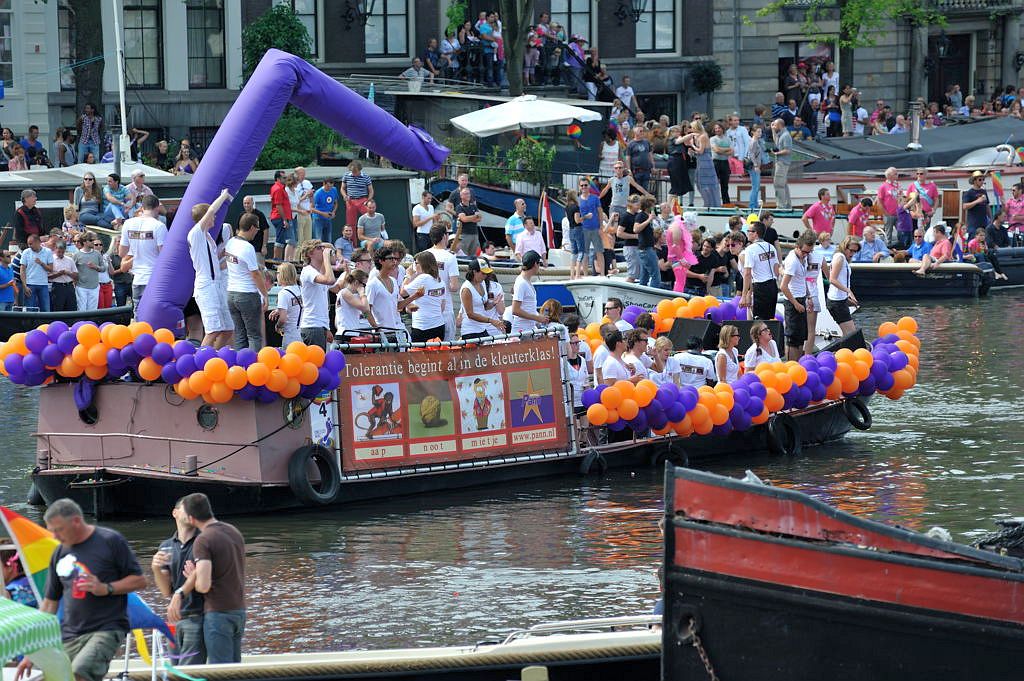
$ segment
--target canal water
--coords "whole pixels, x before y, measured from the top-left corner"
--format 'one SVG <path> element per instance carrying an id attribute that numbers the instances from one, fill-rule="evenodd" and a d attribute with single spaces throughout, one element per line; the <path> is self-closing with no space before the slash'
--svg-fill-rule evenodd
<path id="1" fill-rule="evenodd" d="M 649 612 L 658 594 L 656 571 L 662 550 L 656 524 L 662 510 L 662 471 L 641 468 L 588 478 L 568 476 L 363 504 L 329 512 L 277 514 L 233 520 L 247 537 L 248 622 L 245 643 L 247 652 L 276 652 L 469 643 L 543 621 Z M 872 339 L 879 323 L 908 314 L 919 320 L 922 343 L 920 384 L 897 402 L 877 397 L 871 403 L 875 425 L 869 432 L 853 432 L 840 444 L 806 450 L 799 458 L 746 457 L 706 466 L 714 472 L 741 477 L 747 468 L 773 483 L 799 489 L 851 513 L 921 530 L 941 525 L 963 542 L 994 528 L 993 519 L 1024 515 L 1024 425 L 1024 356 L 1018 347 L 1024 325 L 1024 296 L 1011 290 L 974 301 L 900 306 L 870 304 L 857 318 Z M 29 486 L 37 394 L 0 380 L 0 399 L 9 406 L 0 415 L 0 429 L 9 437 L 0 457 L 0 501 L 37 519 L 39 512 L 23 503 Z M 152 552 L 173 527 L 170 518 L 111 523 L 130 540 L 147 572 Z M 152 587 L 144 595 L 161 609 L 165 602 Z"/>

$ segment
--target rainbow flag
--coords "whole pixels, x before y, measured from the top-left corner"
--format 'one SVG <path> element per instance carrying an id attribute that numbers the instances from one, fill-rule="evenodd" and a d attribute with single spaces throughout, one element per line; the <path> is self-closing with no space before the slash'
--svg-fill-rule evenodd
<path id="1" fill-rule="evenodd" d="M 1016 153 L 1018 157 L 1021 161 L 1021 163 L 1024 163 L 1024 146 L 1021 146 L 1016 148 Z"/>
<path id="2" fill-rule="evenodd" d="M 42 604 L 51 556 L 60 543 L 50 531 L 4 506 L 0 506 L 0 518 L 8 535 L 16 546 L 26 575 L 31 577 L 30 581 L 38 603 Z M 135 593 L 129 593 L 127 609 L 131 628 L 140 633 L 142 629 L 157 629 L 173 643 L 174 637 L 166 623 Z M 81 572 L 87 573 L 89 568 L 76 562 Z"/>
<path id="3" fill-rule="evenodd" d="M 993 191 L 999 204 L 1003 203 L 1004 197 L 1004 189 L 1000 171 L 992 171 L 990 175 L 992 183 Z"/>
<path id="4" fill-rule="evenodd" d="M 590 174 L 585 177 L 589 184 L 591 191 L 597 194 L 600 194 L 601 188 L 595 180 Z"/>

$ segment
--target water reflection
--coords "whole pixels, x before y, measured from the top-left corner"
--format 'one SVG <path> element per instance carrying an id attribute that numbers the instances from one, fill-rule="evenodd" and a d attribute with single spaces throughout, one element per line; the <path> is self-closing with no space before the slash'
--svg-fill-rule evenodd
<path id="1" fill-rule="evenodd" d="M 236 519 L 248 542 L 247 578 L 250 615 L 246 647 L 252 651 L 339 650 L 355 647 L 465 643 L 545 620 L 647 612 L 659 590 L 655 571 L 662 547 L 656 527 L 662 504 L 662 472 L 644 468 L 586 480 L 571 476 L 364 504 L 329 512 L 288 514 Z M 712 471 L 740 477 L 747 468 L 775 484 L 804 491 L 845 511 L 922 530 L 940 524 L 962 540 L 992 528 L 992 518 L 1024 515 L 1022 432 L 1024 357 L 1014 349 L 1024 321 L 1024 300 L 1018 292 L 1003 292 L 979 301 L 868 309 L 859 318 L 866 329 L 908 313 L 921 321 L 924 346 L 919 386 L 897 403 L 880 397 L 871 401 L 875 426 L 867 433 L 853 432 L 843 443 L 809 450 L 797 458 L 741 457 L 712 465 Z M 0 380 L 0 400 L 9 407 L 0 416 L 0 427 L 9 437 L 0 462 L 0 500 L 36 518 L 39 514 L 24 504 L 32 458 L 37 393 Z M 172 532 L 169 518 L 113 524 L 129 538 L 145 566 L 159 540 Z M 146 598 L 162 607 L 164 600 L 151 588 Z"/>

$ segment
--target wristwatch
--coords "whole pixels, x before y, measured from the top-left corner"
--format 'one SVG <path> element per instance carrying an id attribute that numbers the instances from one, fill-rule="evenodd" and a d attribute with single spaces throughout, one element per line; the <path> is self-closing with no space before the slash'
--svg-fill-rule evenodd
<path id="1" fill-rule="evenodd" d="M 110 596 L 114 594 L 114 588 L 111 582 L 106 584 L 107 590 L 107 596 Z"/>
<path id="2" fill-rule="evenodd" d="M 183 587 L 180 587 L 174 591 L 174 594 L 184 597 L 185 593 L 183 589 Z"/>

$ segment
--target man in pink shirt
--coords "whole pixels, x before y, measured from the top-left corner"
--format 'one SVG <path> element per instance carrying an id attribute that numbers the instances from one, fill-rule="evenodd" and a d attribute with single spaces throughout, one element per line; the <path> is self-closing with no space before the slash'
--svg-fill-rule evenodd
<path id="1" fill-rule="evenodd" d="M 853 206 L 848 216 L 848 236 L 862 236 L 865 228 L 867 227 L 870 213 L 873 203 L 870 198 L 862 198 L 858 203 Z"/>
<path id="2" fill-rule="evenodd" d="M 819 201 L 811 205 L 804 213 L 802 217 L 802 221 L 807 229 L 812 229 L 817 234 L 833 232 L 835 219 L 835 208 L 830 202 L 830 194 L 828 189 L 823 188 L 818 191 Z"/>
<path id="3" fill-rule="evenodd" d="M 952 256 L 952 242 L 946 238 L 946 232 L 945 227 L 941 224 L 938 224 L 932 227 L 935 241 L 930 253 L 924 255 L 920 268 L 914 271 L 915 274 L 922 276 L 926 274 L 928 270 L 937 267 L 943 263 L 949 261 Z"/>
<path id="4" fill-rule="evenodd" d="M 1012 198 L 1006 199 L 1005 210 L 1007 216 L 1008 226 L 1010 235 L 1015 238 L 1024 233 L 1024 185 L 1018 183 L 1013 185 L 1012 190 Z"/>
<path id="5" fill-rule="evenodd" d="M 891 243 L 893 239 L 896 225 L 896 216 L 898 212 L 901 190 L 897 182 L 898 173 L 896 167 L 889 167 L 885 172 L 885 180 L 880 187 L 878 193 L 878 199 L 884 215 L 884 230 L 886 242 Z"/>
<path id="6" fill-rule="evenodd" d="M 919 168 L 915 171 L 916 179 L 909 190 L 918 194 L 920 205 L 926 221 L 925 224 L 930 226 L 932 217 L 935 211 L 939 201 L 939 191 L 936 184 L 927 179 L 927 173 L 925 168 Z"/>

